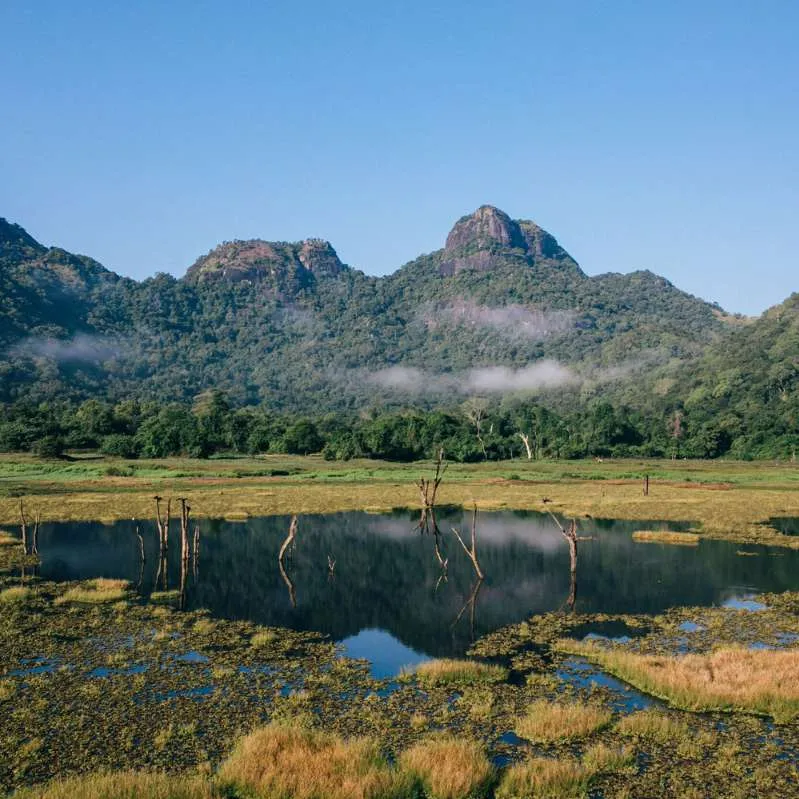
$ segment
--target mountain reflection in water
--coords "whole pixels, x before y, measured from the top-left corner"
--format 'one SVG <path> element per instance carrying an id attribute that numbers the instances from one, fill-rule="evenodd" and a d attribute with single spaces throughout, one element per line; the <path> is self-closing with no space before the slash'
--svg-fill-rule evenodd
<path id="1" fill-rule="evenodd" d="M 327 633 L 355 656 L 417 662 L 426 657 L 461 656 L 476 637 L 541 612 L 562 609 L 570 595 L 569 546 L 550 517 L 530 512 L 480 513 L 476 548 L 485 579 L 479 584 L 472 564 L 449 529 L 470 529 L 470 511 L 439 512 L 440 545 L 449 567 L 444 575 L 435 553 L 435 537 L 414 531 L 419 516 L 410 511 L 385 515 L 350 513 L 300 517 L 296 541 L 287 553 L 284 564 L 297 601 L 295 607 L 278 565 L 278 552 L 289 528 L 289 517 L 262 517 L 242 523 L 202 519 L 199 569 L 187 579 L 185 607 L 209 609 L 214 616 Z M 680 529 L 680 525 L 581 519 L 578 532 L 595 540 L 580 542 L 575 612 L 656 613 L 674 605 L 711 605 L 748 592 L 796 590 L 799 586 L 799 552 L 748 546 L 760 557 L 739 557 L 735 543 L 704 540 L 695 548 L 632 542 L 631 533 L 637 529 Z M 140 582 L 139 546 L 134 521 L 105 525 L 97 523 L 43 524 L 39 544 L 42 578 L 61 581 L 105 576 Z M 153 590 L 159 558 L 157 536 L 152 520 L 138 521 L 145 543 L 146 557 L 139 590 L 145 597 Z M 177 589 L 180 583 L 179 535 L 171 533 L 167 587 Z"/>

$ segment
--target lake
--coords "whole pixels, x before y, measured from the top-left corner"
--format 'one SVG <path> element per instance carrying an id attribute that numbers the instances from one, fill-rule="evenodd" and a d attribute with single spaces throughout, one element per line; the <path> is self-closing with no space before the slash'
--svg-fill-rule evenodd
<path id="1" fill-rule="evenodd" d="M 325 633 L 343 645 L 347 654 L 372 660 L 375 676 L 391 676 L 403 665 L 411 665 L 430 657 L 462 656 L 477 637 L 535 614 L 565 608 L 571 592 L 568 546 L 550 516 L 531 512 L 481 512 L 478 522 L 477 553 L 485 579 L 481 581 L 450 528 L 462 528 L 467 543 L 471 512 L 458 510 L 439 511 L 440 551 L 449 564 L 443 572 L 435 552 L 435 536 L 414 529 L 419 516 L 408 511 L 384 515 L 349 513 L 300 517 L 295 545 L 286 553 L 284 575 L 278 566 L 278 552 L 291 524 L 288 517 L 253 518 L 245 522 L 200 519 L 200 551 L 196 571 L 192 563 L 185 580 L 184 606 L 189 609 L 207 608 L 213 616 Z M 593 540 L 580 542 L 574 612 L 657 613 L 675 605 L 722 605 L 754 593 L 799 589 L 799 551 L 746 545 L 747 558 L 738 554 L 742 545 L 706 539 L 691 547 L 633 542 L 631 535 L 634 530 L 685 530 L 689 525 L 581 519 L 578 533 Z M 153 520 L 134 522 L 44 524 L 40 532 L 41 578 L 58 581 L 108 577 L 129 579 L 146 598 L 155 590 L 179 588 L 181 575 L 179 525 L 173 520 L 167 569 L 159 574 L 158 539 Z M 137 523 L 144 540 L 146 560 L 142 565 L 135 531 Z"/>

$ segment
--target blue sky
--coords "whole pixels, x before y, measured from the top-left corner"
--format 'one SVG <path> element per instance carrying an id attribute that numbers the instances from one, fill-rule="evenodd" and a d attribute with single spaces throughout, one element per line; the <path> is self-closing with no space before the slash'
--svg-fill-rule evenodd
<path id="1" fill-rule="evenodd" d="M 4 0 L 0 7 L 2 98 L 0 102 L 0 215 L 20 223 L 41 241 L 91 255 L 116 271 L 139 278 L 164 270 L 180 275 L 199 256 L 223 240 L 256 237 L 289 241 L 314 236 L 330 239 L 344 262 L 377 275 L 440 246 L 456 218 L 487 202 L 516 217 L 531 218 L 553 233 L 589 274 L 647 268 L 732 311 L 758 313 L 799 288 L 795 240 L 799 205 L 799 4 L 785 1 L 592 0 L 403 2 L 210 2 L 206 0 L 125 3 Z"/>

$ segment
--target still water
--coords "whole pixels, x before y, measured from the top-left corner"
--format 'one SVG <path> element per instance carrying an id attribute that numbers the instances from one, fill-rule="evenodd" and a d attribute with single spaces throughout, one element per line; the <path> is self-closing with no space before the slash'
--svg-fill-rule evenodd
<path id="1" fill-rule="evenodd" d="M 571 592 L 568 546 L 549 516 L 528 512 L 481 513 L 478 524 L 477 553 L 485 580 L 477 580 L 473 567 L 450 528 L 462 527 L 467 544 L 471 513 L 458 510 L 439 514 L 441 555 L 449 563 L 443 572 L 435 553 L 435 539 L 414 529 L 417 517 L 409 512 L 380 515 L 349 513 L 300 517 L 296 542 L 285 558 L 285 577 L 278 567 L 278 552 L 290 526 L 288 517 L 265 517 L 241 523 L 202 519 L 198 569 L 189 571 L 184 597 L 187 609 L 207 608 L 214 616 L 326 633 L 343 644 L 348 655 L 371 659 L 376 676 L 395 674 L 399 665 L 411 665 L 429 657 L 461 656 L 479 636 L 537 613 L 563 608 Z M 799 552 L 756 546 L 744 547 L 757 557 L 737 555 L 742 545 L 719 541 L 703 541 L 692 547 L 633 542 L 630 534 L 637 529 L 680 529 L 680 525 L 583 519 L 578 534 L 594 538 L 579 544 L 575 612 L 654 613 L 676 605 L 721 605 L 756 592 L 799 589 Z M 153 590 L 177 589 L 180 583 L 179 526 L 172 524 L 168 567 L 155 586 L 159 564 L 156 528 L 151 521 L 138 522 L 145 544 L 146 561 L 142 565 L 133 521 L 105 525 L 98 523 L 44 524 L 40 533 L 41 577 L 51 580 L 75 580 L 101 576 L 129 579 L 146 598 Z"/>

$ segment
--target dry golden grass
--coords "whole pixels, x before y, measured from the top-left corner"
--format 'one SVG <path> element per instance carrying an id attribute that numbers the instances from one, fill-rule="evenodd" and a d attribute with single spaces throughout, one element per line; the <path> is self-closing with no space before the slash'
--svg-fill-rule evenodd
<path id="1" fill-rule="evenodd" d="M 272 724 L 253 732 L 240 741 L 230 756 L 219 769 L 218 776 L 222 783 L 236 786 L 265 799 L 289 797 L 293 799 L 404 799 L 413 795 L 415 781 L 411 776 L 390 768 L 382 757 L 376 743 L 367 739 L 344 740 L 332 734 L 276 724 Z"/>
<path id="2" fill-rule="evenodd" d="M 588 642 L 560 641 L 559 648 L 585 655 L 603 668 L 643 691 L 663 698 L 680 708 L 696 711 L 716 709 L 749 711 L 772 716 L 778 721 L 788 721 L 799 715 L 799 650 L 753 650 L 740 647 L 725 647 L 708 654 L 692 654 L 681 656 L 658 656 L 603 649 Z"/>
<path id="3" fill-rule="evenodd" d="M 650 531 L 642 530 L 633 532 L 632 537 L 634 541 L 641 543 L 655 543 L 688 546 L 697 546 L 701 537 L 695 533 L 668 531 Z"/>
<path id="4" fill-rule="evenodd" d="M 28 599 L 32 593 L 30 588 L 23 586 L 14 586 L 0 591 L 0 604 L 22 603 Z"/>
<path id="5" fill-rule="evenodd" d="M 403 753 L 399 760 L 400 767 L 417 778 L 422 783 L 427 799 L 477 799 L 486 796 L 495 778 L 495 770 L 487 759 L 482 745 L 474 741 L 456 739 L 450 735 L 421 741 Z"/>
<path id="6" fill-rule="evenodd" d="M 557 702 L 541 699 L 529 705 L 525 715 L 515 720 L 514 729 L 518 735 L 533 742 L 546 743 L 575 738 L 583 737 L 609 724 L 612 716 L 609 711 L 599 706 L 566 702 Z"/>
<path id="7" fill-rule="evenodd" d="M 582 799 L 587 793 L 590 778 L 590 774 L 575 761 L 564 759 L 532 758 L 509 767 L 504 773 L 495 793 L 496 799 Z"/>
<path id="8" fill-rule="evenodd" d="M 158 772 L 147 772 L 125 771 L 112 773 L 103 773 L 52 781 L 44 785 L 20 789 L 14 793 L 14 799 L 212 799 L 213 793 L 210 781 L 199 776 L 187 775 L 168 775 Z"/>
<path id="9" fill-rule="evenodd" d="M 617 726 L 617 730 L 622 734 L 634 737 L 644 737 L 662 744 L 676 743 L 690 736 L 690 729 L 685 722 L 677 720 L 659 710 L 647 710 L 633 713 L 621 719 Z"/>
<path id="10" fill-rule="evenodd" d="M 263 630 L 256 633 L 251 637 L 250 642 L 251 647 L 258 648 L 267 646 L 279 639 L 279 632 L 272 630 Z"/>
<path id="11" fill-rule="evenodd" d="M 425 662 L 403 673 L 409 676 L 415 674 L 421 683 L 431 685 L 456 684 L 462 685 L 489 684 L 504 681 L 507 677 L 508 673 L 506 668 L 493 664 L 488 664 L 470 660 L 448 659 L 444 658 Z"/>
<path id="12" fill-rule="evenodd" d="M 117 602 L 126 598 L 128 594 L 129 584 L 126 580 L 104 578 L 98 578 L 84 582 L 80 585 L 69 589 L 55 600 L 55 604 L 62 604 L 71 602 L 88 604 Z"/>

